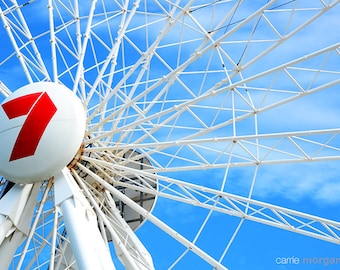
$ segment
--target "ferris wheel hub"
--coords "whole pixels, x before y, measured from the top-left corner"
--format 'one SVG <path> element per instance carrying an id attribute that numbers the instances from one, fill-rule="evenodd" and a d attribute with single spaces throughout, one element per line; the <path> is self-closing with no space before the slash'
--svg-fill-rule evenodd
<path id="1" fill-rule="evenodd" d="M 56 83 L 46 82 L 40 82 L 27 85 L 22 87 L 9 96 L 0 106 L 0 147 L 1 151 L 0 160 L 0 174 L 13 182 L 25 184 L 42 181 L 55 175 L 73 159 L 81 145 L 84 136 L 86 119 L 82 103 L 69 89 L 62 85 Z"/>

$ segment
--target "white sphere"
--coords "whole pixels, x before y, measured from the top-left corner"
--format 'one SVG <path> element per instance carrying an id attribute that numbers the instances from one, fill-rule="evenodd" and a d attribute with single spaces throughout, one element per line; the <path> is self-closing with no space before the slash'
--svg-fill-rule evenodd
<path id="1" fill-rule="evenodd" d="M 0 174 L 13 182 L 25 184 L 42 181 L 51 177 L 57 173 L 71 161 L 78 151 L 82 143 L 85 131 L 85 124 L 86 120 L 84 108 L 81 102 L 74 93 L 64 86 L 56 83 L 46 82 L 39 82 L 24 86 L 16 91 L 3 101 L 0 107 L 0 147 L 1 151 L 0 158 Z"/>

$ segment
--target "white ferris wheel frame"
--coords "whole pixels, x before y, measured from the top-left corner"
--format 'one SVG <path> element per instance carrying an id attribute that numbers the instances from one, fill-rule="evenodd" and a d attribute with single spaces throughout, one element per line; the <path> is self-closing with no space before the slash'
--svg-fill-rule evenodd
<path id="1" fill-rule="evenodd" d="M 279 30 L 270 19 L 271 8 L 277 1 L 269 1 L 233 27 L 223 28 L 233 17 L 242 2 L 238 1 L 213 29 L 224 29 L 207 31 L 206 26 L 193 15 L 194 10 L 210 8 L 210 4 L 197 4 L 193 10 L 194 0 L 184 4 L 168 2 L 170 9 L 166 10 L 161 2 L 155 1 L 156 5 L 166 16 L 146 21 L 144 26 L 136 26 L 133 20 L 141 14 L 140 5 L 146 10 L 146 2 L 114 1 L 121 10 L 106 14 L 104 3 L 102 13 L 96 13 L 99 5 L 106 1 L 93 1 L 89 4 L 86 19 L 82 18 L 78 1 L 72 2 L 73 11 L 60 1 L 48 0 L 48 31 L 33 35 L 24 13 L 25 5 L 12 0 L 12 5 L 0 10 L 0 16 L 14 53 L 1 60 L 0 67 L 5 66 L 16 55 L 28 84 L 40 81 L 63 82 L 68 75 L 72 80 L 72 91 L 76 93 L 88 111 L 84 145 L 92 145 L 83 149 L 75 167 L 65 168 L 57 175 L 42 184 L 43 195 L 39 194 L 41 184 L 16 185 L 9 190 L 0 201 L 0 261 L 9 266 L 18 244 L 27 239 L 21 253 L 26 253 L 44 214 L 44 207 L 49 202 L 54 210 L 49 242 L 41 244 L 71 255 L 67 259 L 52 252 L 49 261 L 50 269 L 62 269 L 76 260 L 78 269 L 114 269 L 104 230 L 108 230 L 116 253 L 127 269 L 154 269 L 152 257 L 116 208 L 118 199 L 145 219 L 158 227 L 184 246 L 185 250 L 174 263 L 172 267 L 188 253 L 193 252 L 216 269 L 227 269 L 222 261 L 244 222 L 249 220 L 337 244 L 340 244 L 340 222 L 253 199 L 252 193 L 260 166 L 273 165 L 339 161 L 339 147 L 336 143 L 340 128 L 258 133 L 258 115 L 340 84 L 339 70 L 302 68 L 309 61 L 322 56 L 339 55 L 339 42 L 321 48 L 258 72 L 246 73 L 252 66 L 269 55 L 337 5 L 340 1 L 319 1 L 321 6 L 301 24 L 293 25 L 293 17 L 287 22 L 294 29 Z M 202 208 L 208 213 L 194 239 L 190 240 L 151 212 L 147 210 L 119 190 L 118 187 Z M 223 48 L 228 45 L 228 38 L 254 20 L 251 38 L 260 20 L 264 20 L 277 39 L 255 41 L 268 44 L 261 53 L 244 63 L 237 63 Z M 197 240 L 213 212 L 240 218 L 239 222 L 220 258 L 215 258 L 199 247 Z M 255 81 L 274 77 L 281 72 L 297 88 L 293 91 L 275 89 L 275 77 L 269 90 L 285 97 L 271 103 L 258 103 L 242 94 L 241 90 L 263 92 L 267 90 L 251 85 Z M 248 196 L 242 196 L 224 190 L 229 169 L 255 167 Z M 175 175 L 179 172 L 201 171 L 226 169 L 219 188 L 184 181 Z M 197 74 L 225 76 L 202 91 L 192 90 L 183 76 L 194 74 L 190 69 L 201 59 L 208 61 L 207 70 L 198 70 Z M 203 103 L 214 97 L 228 94 L 231 98 L 231 118 L 221 122 L 205 123 L 196 107 L 210 110 L 219 114 L 227 115 L 223 100 L 216 106 Z M 161 20 L 162 28 L 150 44 L 146 41 L 145 48 L 139 48 L 130 34 L 146 28 L 148 36 Z M 198 32 L 203 37 L 196 43 L 196 37 L 180 37 L 178 43 L 162 43 L 178 25 Z M 172 134 L 184 128 L 179 120 L 187 112 L 199 124 L 187 127 L 188 134 L 178 138 Z M 178 55 L 175 66 L 168 63 L 169 58 L 161 54 L 161 49 L 173 47 L 184 53 L 185 61 Z M 129 67 L 128 60 L 119 58 L 124 42 L 140 54 Z M 185 97 L 167 101 L 164 97 L 175 82 L 185 91 Z M 251 134 L 239 134 L 239 123 L 250 118 L 254 119 L 255 131 Z M 302 85 L 295 73 L 301 70 L 316 74 L 310 84 Z M 49 39 L 50 62 L 48 68 L 40 48 L 40 39 Z M 153 77 L 149 73 L 155 58 L 166 70 L 165 75 Z M 220 59 L 222 66 L 217 72 L 210 66 L 209 53 L 216 50 L 216 59 Z M 138 164 L 138 158 L 147 157 L 152 166 L 144 170 L 126 164 Z M 108 154 L 117 151 L 128 153 L 132 149 L 140 150 L 136 156 L 125 157 Z M 0 92 L 5 98 L 13 94 L 6 83 L 0 82 Z M 163 142 L 155 135 L 163 127 L 170 128 L 167 137 Z M 101 23 L 110 37 L 102 39 L 95 30 Z M 71 22 L 75 31 L 75 39 L 61 40 L 61 34 L 68 36 Z M 64 8 L 74 16 L 73 21 L 64 21 L 60 8 Z M 200 44 L 188 55 L 182 47 L 186 43 Z M 120 19 L 116 34 L 110 32 L 110 24 L 116 17 Z M 317 84 L 319 74 L 330 74 L 331 80 Z M 106 50 L 105 58 L 93 51 L 96 46 Z M 226 135 L 219 135 L 218 131 L 230 126 L 232 131 Z M 22 254 L 16 265 L 17 269 L 23 267 L 25 258 Z M 66 227 L 67 238 L 58 229 L 60 224 Z M 213 6 L 226 5 L 231 1 L 216 1 Z M 236 108 L 241 99 L 249 108 Z M 114 100 L 118 109 L 113 110 L 107 105 Z M 196 157 L 182 153 L 182 149 L 189 149 Z M 87 67 L 88 55 L 92 56 L 93 66 Z M 90 82 L 87 76 L 96 71 L 96 77 Z M 243 45 L 251 42 L 235 40 L 235 44 Z M 56 247 L 56 238 L 62 239 L 62 246 Z M 143 135 L 132 138 L 134 129 Z M 104 213 L 103 208 L 111 209 L 110 216 Z M 165 152 L 173 146 L 177 149 L 173 152 Z M 97 182 L 96 189 L 91 186 L 91 181 Z M 163 165 L 156 157 L 165 158 Z M 119 141 L 111 141 L 120 133 Z M 99 185 L 104 191 L 96 194 Z M 130 107 L 133 115 L 125 114 Z M 124 122 L 120 127 L 114 120 Z M 184 17 L 190 19 L 191 24 L 184 21 Z M 162 105 L 161 111 L 152 111 Z M 75 57 L 75 62 L 65 58 Z M 208 154 L 214 155 L 214 159 L 209 159 Z M 127 63 L 119 67 L 118 62 Z M 35 203 L 38 198 L 40 202 L 37 207 Z M 87 176 L 92 180 L 83 181 Z M 31 0 L 26 5 L 34 5 Z M 131 181 L 121 181 L 125 177 Z M 81 171 L 86 177 L 79 176 Z"/>

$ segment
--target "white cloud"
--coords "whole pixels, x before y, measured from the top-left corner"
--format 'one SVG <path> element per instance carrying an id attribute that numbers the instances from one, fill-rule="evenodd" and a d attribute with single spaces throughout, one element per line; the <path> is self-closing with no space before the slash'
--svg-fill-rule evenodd
<path id="1" fill-rule="evenodd" d="M 340 190 L 340 169 L 339 162 L 329 162 L 325 163 L 296 164 L 288 165 L 284 165 L 272 167 L 261 167 L 256 183 L 254 191 L 254 195 L 264 199 L 269 199 L 278 196 L 297 202 L 305 199 L 310 200 L 322 206 L 340 204 L 340 198 L 339 194 Z"/>

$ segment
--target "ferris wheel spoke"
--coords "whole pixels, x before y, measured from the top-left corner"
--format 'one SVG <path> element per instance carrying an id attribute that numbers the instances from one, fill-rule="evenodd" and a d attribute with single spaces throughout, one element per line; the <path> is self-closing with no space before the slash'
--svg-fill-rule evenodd
<path id="1" fill-rule="evenodd" d="M 93 172 L 82 165 L 80 163 L 79 166 L 82 170 L 90 175 L 90 176 L 107 190 L 110 192 L 113 197 L 117 198 L 122 201 L 131 208 L 161 229 L 183 245 L 188 248 L 197 255 L 217 269 L 227 269 L 224 266 L 202 250 L 193 243 L 184 237 L 176 231 L 167 225 L 155 216 L 153 215 L 131 199 L 126 196 Z"/>
<path id="2" fill-rule="evenodd" d="M 150 270 L 166 267 L 170 269 L 211 266 L 215 269 L 241 268 L 232 255 L 253 231 L 247 229 L 261 225 L 280 239 L 290 232 L 305 236 L 302 241 L 311 241 L 307 237 L 324 241 L 323 245 L 340 244 L 340 224 L 334 213 L 337 201 L 335 184 L 329 174 L 335 174 L 340 154 L 336 96 L 340 78 L 339 68 L 340 44 L 335 32 L 340 0 L 281 1 L 273 0 L 256 2 L 237 0 L 202 1 L 158 0 L 94 0 L 89 2 L 76 0 L 54 0 L 36 1 L 0 0 L 0 19 L 2 23 L 0 59 L 0 100 L 9 101 L 29 92 L 11 92 L 26 82 L 27 91 L 43 86 L 55 104 L 57 112 L 44 131 L 35 152 L 30 156 L 8 161 L 0 154 L 0 170 L 4 175 L 0 183 L 0 268 L 35 269 L 121 268 Z M 0 104 L 1 132 L 3 140 L 3 154 L 14 150 L 15 136 L 26 116 L 9 119 Z M 9 177 L 15 171 L 10 166 L 21 168 L 39 158 L 36 164 L 42 167 L 59 154 L 63 152 L 63 165 L 43 176 L 33 169 L 29 180 L 30 170 L 21 170 L 25 176 Z M 63 84 L 78 101 L 79 112 L 61 115 L 67 101 L 62 94 L 52 98 L 52 92 Z M 67 136 L 67 125 L 77 114 L 84 117 L 77 120 L 82 128 L 70 130 L 70 134 L 78 134 L 77 142 L 70 144 L 73 136 Z M 40 149 L 49 149 L 48 160 L 40 157 Z M 313 170 L 334 169 L 322 172 L 322 184 Z M 331 206 L 324 211 L 325 204 L 318 204 L 320 199 Z M 211 245 L 212 237 L 218 237 L 218 243 Z M 295 191 L 283 192 L 292 185 Z M 59 140 L 64 149 L 57 147 Z"/>
<path id="3" fill-rule="evenodd" d="M 55 29 L 54 23 L 53 12 L 53 7 L 52 0 L 49 0 L 48 6 L 49 14 L 50 33 L 51 45 L 52 64 L 52 67 L 53 79 L 56 83 L 58 80 L 57 59 L 56 54 L 56 38 L 54 29 Z"/>
<path id="4" fill-rule="evenodd" d="M 273 89 L 263 89 L 264 94 L 258 105 L 254 107 L 251 97 L 248 103 L 244 102 L 245 98 L 236 90 L 237 88 L 244 89 L 248 92 L 256 89 L 251 87 L 252 83 L 261 78 L 265 78 L 266 76 L 291 68 L 293 70 L 293 66 L 299 63 L 302 63 L 308 59 L 311 59 L 316 56 L 336 51 L 339 45 L 338 43 L 331 46 L 306 56 L 306 58 L 302 57 L 282 65 L 259 74 L 255 76 L 244 79 L 225 87 L 209 89 L 206 95 L 202 95 L 190 101 L 176 106 L 176 112 L 170 115 L 174 118 L 174 114 L 178 114 L 178 111 L 184 107 L 193 106 L 189 103 L 198 104 L 203 100 L 209 100 L 213 96 L 219 96 L 217 95 L 233 89 L 242 97 L 242 102 L 238 101 L 239 105 L 234 105 L 237 106 L 244 107 L 244 105 L 249 106 L 248 110 L 231 107 L 230 110 L 236 113 L 233 118 L 213 126 L 209 126 L 209 129 L 202 128 L 202 130 L 186 137 L 183 139 L 189 139 L 201 136 L 208 132 L 210 134 L 227 126 L 236 124 L 236 122 L 241 122 L 246 119 L 254 117 L 254 113 L 258 114 L 283 105 L 306 96 L 332 87 L 339 84 L 338 73 L 335 71 L 330 70 L 324 71 L 320 70 L 320 69 L 313 71 L 316 78 L 320 73 L 329 74 L 334 74 L 329 81 L 317 83 L 314 88 L 309 86 L 302 91 L 287 92 L 287 94 L 282 96 L 282 94 L 278 100 L 275 96 L 271 99 L 267 99 L 267 93 L 274 94 L 274 96 L 276 91 L 280 95 L 282 91 Z M 166 120 L 161 124 L 167 124 Z"/>
<path id="5" fill-rule="evenodd" d="M 82 77 L 82 73 L 84 68 L 84 64 L 85 54 L 90 36 L 91 27 L 97 1 L 93 1 L 92 0 L 90 9 L 88 15 L 86 30 L 85 29 L 84 37 L 81 44 L 79 39 L 76 41 L 78 42 L 79 56 L 77 68 L 73 90 L 74 92 L 76 91 L 80 81 Z M 81 95 L 83 100 L 85 99 L 85 93 L 83 87 Z M 80 27 L 78 23 L 77 28 L 77 32 L 80 33 Z M 79 16 L 78 19 L 79 21 Z"/>
<path id="6" fill-rule="evenodd" d="M 244 219 L 261 223 L 271 226 L 308 236 L 339 244 L 340 242 L 340 224 L 339 222 L 310 215 L 300 212 L 265 203 L 262 202 L 215 190 L 206 189 L 202 190 L 199 186 L 191 190 L 191 188 L 186 189 L 183 185 L 179 187 L 185 191 L 186 200 L 180 199 L 183 201 L 187 200 L 187 203 L 216 211 L 230 215 L 242 217 Z M 178 193 L 176 188 L 174 193 Z M 158 196 L 162 197 L 161 192 Z M 217 200 L 217 206 L 214 205 Z M 173 181 L 171 181 L 172 187 L 173 185 Z"/>
<path id="7" fill-rule="evenodd" d="M 66 167 L 60 174 L 55 176 L 54 186 L 55 190 L 55 204 L 60 206 L 68 235 L 71 241 L 72 249 L 77 262 L 77 266 L 82 269 L 91 269 L 95 268 L 106 269 L 115 269 L 107 246 L 104 242 L 99 231 L 95 214 L 85 197 L 81 193 L 72 176 Z"/>
<path id="8" fill-rule="evenodd" d="M 29 82 L 33 82 L 28 66 L 24 59 L 24 57 L 20 50 L 16 40 L 15 39 L 10 26 L 9 23 L 9 21 L 5 15 L 2 9 L 0 7 L 0 14 L 4 27 L 5 28 L 16 53 L 16 55 L 18 58 L 23 69 L 25 75 L 28 81 Z"/>
<path id="9" fill-rule="evenodd" d="M 10 89 L 8 89 L 8 88 L 1 80 L 0 82 L 0 93 L 4 96 L 2 97 L 7 97 L 12 93 Z"/>
<path id="10" fill-rule="evenodd" d="M 25 244 L 21 253 L 21 255 L 18 262 L 18 268 L 22 268 L 23 264 L 31 243 L 35 234 L 35 231 L 37 228 L 38 223 L 48 196 L 48 194 L 52 186 L 52 179 L 50 179 L 48 184 L 43 194 L 36 213 L 29 231 Z"/>
<path id="11" fill-rule="evenodd" d="M 258 113 L 278 107 L 311 94 L 333 87 L 339 83 L 338 74 L 332 66 L 325 70 L 323 67 L 330 57 L 338 57 L 337 51 L 340 44 L 333 44 L 333 45 L 283 64 L 256 75 L 248 77 L 228 86 L 228 88 L 240 89 L 247 92 L 250 96 L 254 95 L 258 101 L 256 106 L 255 104 L 256 112 Z M 274 75 L 274 79 L 269 79 L 270 84 L 261 88 L 252 87 L 262 78 L 269 78 Z M 312 79 L 312 84 L 306 85 L 299 76 L 300 71 L 308 73 Z M 290 90 L 283 90 L 283 86 L 278 85 L 280 80 L 284 80 L 287 82 L 291 83 Z M 313 60 L 318 63 L 314 69 L 308 68 L 308 60 Z M 324 81 L 324 77 L 328 77 L 328 81 Z M 256 95 L 261 95 L 263 98 L 256 97 Z M 237 95 L 241 95 L 239 91 Z"/>
<path id="12" fill-rule="evenodd" d="M 29 27 L 23 14 L 21 10 L 26 5 L 19 5 L 16 0 L 12 2 L 12 6 L 6 10 L 0 11 L 3 22 L 8 35 L 11 41 L 13 47 L 20 62 L 26 76 L 29 82 L 32 82 L 32 78 L 42 80 L 49 79 L 49 75 L 39 49 L 36 43 L 36 39 L 39 38 L 32 35 Z M 31 2 L 26 3 L 30 4 Z"/>
<path id="13" fill-rule="evenodd" d="M 80 50 L 81 52 L 81 42 L 82 38 L 80 22 L 81 20 L 79 12 L 79 7 L 77 1 L 66 3 L 50 0 L 48 6 L 48 16 L 50 31 L 49 30 L 50 38 L 50 43 L 52 62 L 52 69 L 54 81 L 70 80 L 75 82 L 76 70 L 82 64 L 79 60 L 81 57 Z M 76 33 L 74 36 L 72 32 L 75 28 Z M 86 18 L 90 17 L 89 14 Z M 96 1 L 92 1 L 94 4 Z"/>
<path id="14" fill-rule="evenodd" d="M 307 214 L 297 211 L 265 203 L 249 198 L 247 198 L 207 187 L 202 187 L 196 184 L 174 179 L 166 176 L 157 175 L 158 180 L 160 181 L 158 190 L 154 189 L 142 184 L 137 185 L 131 181 L 123 183 L 112 183 L 143 192 L 149 193 L 172 200 L 200 207 L 229 215 L 240 217 L 244 219 L 261 223 L 282 229 L 294 232 L 316 238 L 335 243 L 340 243 L 340 224 L 339 222 Z M 153 174 L 147 171 L 141 171 L 137 169 L 129 168 L 128 172 L 145 177 L 150 181 L 154 178 Z M 111 190 L 110 184 L 101 179 L 96 178 L 93 172 L 81 165 L 82 170 L 90 174 L 93 178 L 98 180 L 106 189 Z M 127 177 L 123 170 L 127 170 L 124 166 L 115 165 L 102 161 L 100 163 L 115 167 L 117 171 L 121 170 L 124 176 Z"/>
<path id="15" fill-rule="evenodd" d="M 135 183 L 132 179 L 128 182 L 111 182 L 115 185 L 118 185 L 163 197 L 172 200 L 212 210 L 226 214 L 243 218 L 301 234 L 331 242 L 338 243 L 339 239 L 340 227 L 338 222 L 306 214 L 296 211 L 276 206 L 225 192 L 174 179 L 166 176 L 157 175 L 158 180 L 160 181 L 158 191 L 142 183 L 144 182 Z M 149 172 L 117 165 L 103 161 L 92 161 L 108 171 L 114 167 L 116 173 L 121 171 L 122 176 L 126 178 L 129 175 L 139 175 L 139 179 L 148 179 L 148 181 L 155 181 L 153 173 Z M 91 171 L 80 165 L 83 170 L 90 174 Z"/>
<path id="16" fill-rule="evenodd" d="M 118 52 L 124 44 L 124 36 L 127 29 L 136 13 L 139 3 L 139 1 L 137 1 L 133 4 L 133 8 L 128 12 L 123 12 L 123 14 L 114 43 L 109 46 L 108 50 L 108 54 L 105 60 L 101 63 L 101 67 L 98 71 L 95 82 L 91 85 L 91 89 L 87 96 L 86 104 L 88 104 L 93 97 L 94 93 L 96 92 L 99 85 L 102 84 L 105 90 L 101 96 L 104 106 L 101 110 L 105 110 L 105 100 L 109 100 L 107 98 L 108 96 L 112 97 L 117 92 L 118 86 L 111 90 L 113 79 L 115 75 L 115 70 L 117 63 Z M 136 68 L 140 67 L 137 62 L 134 66 Z M 95 37 L 95 33 L 91 34 Z M 104 80 L 104 76 L 108 78 L 105 78 L 106 82 Z M 109 68 L 110 64 L 112 66 Z M 125 3 L 128 5 L 128 2 Z M 126 8 L 123 9 L 126 10 Z M 122 64 L 125 65 L 125 63 Z"/>
<path id="17" fill-rule="evenodd" d="M 118 111 L 115 112 L 115 114 L 118 114 L 119 111 L 125 112 L 123 111 L 127 108 L 126 105 L 133 104 L 133 101 L 138 99 L 142 99 L 147 96 L 147 94 L 151 92 L 155 88 L 159 85 L 164 82 L 164 79 L 160 81 L 153 85 L 140 95 L 138 97 L 131 101 L 123 107 L 119 107 Z M 164 61 L 160 55 L 155 52 L 154 55 L 161 61 L 163 65 L 167 66 L 167 69 L 173 73 L 174 73 L 174 70 L 168 65 L 167 64 L 165 59 Z M 166 91 L 170 84 L 167 87 L 163 88 L 162 92 L 159 94 L 158 93 L 158 98 L 162 96 L 162 93 L 166 92 Z M 157 96 L 150 104 L 148 107 L 148 108 L 152 107 L 155 101 L 157 101 Z M 188 90 L 189 88 L 184 86 L 186 85 L 182 83 L 182 85 Z M 166 27 L 166 30 L 163 32 L 167 32 L 169 31 Z M 107 119 L 103 121 L 107 121 L 111 118 L 107 118 Z M 133 84 L 138 85 L 138 81 L 136 84 L 136 82 Z M 178 78 L 177 79 L 180 83 L 180 79 Z M 104 104 L 109 101 L 104 102 L 106 101 L 103 102 Z M 146 109 L 147 112 L 150 109 Z M 99 123 L 102 124 L 104 124 L 104 122 Z M 171 77 L 167 75 L 167 77 L 169 77 L 170 78 Z M 109 117 L 113 117 L 112 115 Z M 170 80 L 173 81 L 173 79 Z M 128 94 L 131 95 L 131 93 Z M 156 44 L 158 43 L 153 43 Z M 134 92 L 133 90 L 132 93 Z"/>
<path id="18" fill-rule="evenodd" d="M 117 89 L 121 88 L 129 78 L 136 70 L 137 72 L 137 78 L 129 94 L 130 99 L 135 92 L 136 87 L 142 78 L 145 73 L 145 67 L 138 71 L 138 69 L 144 62 L 147 58 L 151 59 L 154 53 L 154 51 L 163 38 L 172 28 L 175 24 L 181 17 L 183 12 L 185 12 L 185 8 L 179 12 L 181 13 L 172 19 L 174 20 L 166 22 L 166 26 L 164 26 L 163 31 L 159 34 L 155 40 L 139 58 L 128 71 L 124 77 L 118 82 L 110 93 L 106 96 L 102 102 L 91 114 L 88 118 L 88 122 L 92 120 L 94 116 L 102 110 L 102 109 L 117 91 Z M 113 57 L 108 57 L 106 63 L 101 70 L 103 71 L 97 76 L 96 81 L 92 87 L 92 92 L 87 96 L 91 97 L 95 88 L 94 86 L 98 85 L 110 61 L 109 60 Z M 169 16 L 172 17 L 175 12 L 178 8 L 178 6 L 173 6 L 172 10 Z M 125 104 L 120 108 L 123 113 L 125 108 L 127 107 L 132 103 L 128 101 L 127 104 Z M 133 15 L 136 12 L 135 8 L 133 14 L 130 14 L 130 20 L 132 19 Z M 192 4 L 189 2 L 185 5 L 188 7 Z M 126 32 L 121 31 L 122 36 Z M 145 96 L 143 93 L 138 96 Z M 114 48 L 111 51 L 111 53 L 115 51 Z"/>
<path id="19" fill-rule="evenodd" d="M 84 149 L 85 154 L 98 153 L 114 152 L 122 154 L 132 149 L 140 149 L 141 153 L 135 159 L 146 157 L 158 165 L 153 169 L 156 173 L 163 172 L 188 171 L 194 170 L 202 168 L 207 169 L 215 169 L 227 167 L 236 167 L 303 162 L 315 162 L 335 160 L 339 160 L 339 148 L 337 144 L 339 133 L 339 129 L 321 130 L 300 131 L 285 133 L 279 133 L 222 137 L 217 137 L 186 140 L 187 139 L 173 141 L 161 142 L 156 141 L 151 143 L 126 143 L 128 144 L 105 143 Z"/>
<path id="20" fill-rule="evenodd" d="M 47 80 L 49 79 L 49 75 L 41 54 L 36 44 L 35 37 L 33 37 L 24 16 L 22 12 L 22 7 L 25 5 L 20 5 L 16 2 L 18 1 L 13 1 L 16 7 L 16 11 L 17 11 L 20 22 L 21 27 L 22 25 L 22 30 L 23 30 L 28 41 L 32 47 L 32 52 L 30 55 L 35 61 L 37 64 L 38 68 L 37 68 Z"/>
<path id="21" fill-rule="evenodd" d="M 304 22 L 300 23 L 296 28 L 291 29 L 292 22 L 291 22 L 293 15 L 296 16 L 298 12 L 304 11 L 304 7 L 299 10 L 294 8 L 291 12 L 291 16 L 283 33 L 278 33 L 280 32 L 270 21 L 266 16 L 266 12 L 261 15 L 265 20 L 268 25 L 274 33 L 276 35 L 280 37 L 274 44 L 270 46 L 257 56 L 253 58 L 247 63 L 242 64 L 242 68 L 240 69 L 245 69 L 257 62 L 262 58 L 284 42 L 286 42 L 290 38 L 294 36 L 300 31 L 304 29 L 306 25 L 309 25 L 318 18 L 331 8 L 335 6 L 340 1 L 336 0 L 338 1 L 331 2 L 327 5 L 320 2 L 320 11 L 310 18 Z M 254 38 L 250 38 L 249 40 L 254 40 Z M 307 11 L 310 8 L 306 8 Z M 274 9 L 271 9 L 271 13 Z"/>
<path id="22" fill-rule="evenodd" d="M 107 57 L 99 71 L 97 77 L 92 86 L 92 87 L 87 95 L 86 105 L 90 102 L 90 101 L 94 92 L 102 80 L 104 75 L 110 64 L 111 64 L 111 68 L 109 70 L 108 85 L 110 90 L 112 82 L 115 69 L 116 62 L 119 50 L 126 31 L 136 13 L 137 9 L 139 6 L 140 1 L 135 1 L 133 4 L 133 8 L 128 12 L 130 13 L 123 12 L 120 24 L 118 28 L 117 35 L 113 44 L 112 45 Z M 127 10 L 128 0 L 125 7 L 124 6 L 123 10 Z"/>
<path id="23" fill-rule="evenodd" d="M 213 208 L 210 209 L 208 213 L 204 219 L 193 240 L 193 244 L 197 244 L 196 243 L 201 235 L 208 222 L 211 218 L 211 217 L 214 212 L 214 206 L 216 206 L 218 199 L 214 204 Z M 169 269 L 173 269 L 190 251 L 191 250 L 187 248 L 183 253 L 178 256 L 178 257 L 174 262 L 169 268 Z M 220 258 L 219 262 L 223 261 Z"/>
<path id="24" fill-rule="evenodd" d="M 50 39 L 50 43 L 52 62 L 53 81 L 59 81 L 65 79 L 75 81 L 77 67 L 82 69 L 81 52 L 81 33 L 79 7 L 77 1 L 66 3 L 50 0 L 48 6 L 48 16 L 50 31 L 49 29 Z M 76 29 L 76 35 L 71 34 L 74 28 Z M 91 13 L 86 18 L 91 19 Z M 92 1 L 92 5 L 96 3 L 96 1 Z M 83 37 L 86 41 L 86 36 Z"/>
<path id="25" fill-rule="evenodd" d="M 154 269 L 154 268 L 151 256 L 126 222 L 122 217 L 116 206 L 116 202 L 114 202 L 112 196 L 107 192 L 104 194 L 100 194 L 94 190 L 91 186 L 85 184 L 75 170 L 71 170 L 74 176 L 80 186 L 84 191 L 87 197 L 90 198 L 91 203 L 94 207 L 100 220 L 104 223 L 101 227 L 108 235 L 104 234 L 104 238 L 110 239 L 114 242 L 117 255 L 126 267 L 140 269 Z M 104 200 L 106 207 L 102 205 Z"/>
<path id="26" fill-rule="evenodd" d="M 149 90 L 126 103 L 124 110 L 130 106 L 134 107 L 138 113 L 135 120 L 121 127 L 115 128 L 105 132 L 101 135 L 95 137 L 99 139 L 112 136 L 122 131 L 127 131 L 131 133 L 132 130 L 142 124 L 156 122 L 156 125 L 152 124 L 153 128 L 145 135 L 139 138 L 140 142 L 154 132 L 185 113 L 194 113 L 190 108 L 200 107 L 200 104 L 226 92 L 236 88 L 244 89 L 252 95 L 257 95 L 257 93 L 264 92 L 263 97 L 255 108 L 252 99 L 247 101 L 248 98 L 243 96 L 239 91 L 235 90 L 238 95 L 242 97 L 242 101 L 238 101 L 240 107 L 245 105 L 245 100 L 249 110 L 239 109 L 231 107 L 230 110 L 236 112 L 233 118 L 214 125 L 207 128 L 200 122 L 201 117 L 198 115 L 192 115 L 197 119 L 193 119 L 199 128 L 198 132 L 192 132 L 191 135 L 186 136 L 185 139 L 191 139 L 196 137 L 203 136 L 207 133 L 212 133 L 228 126 L 233 125 L 246 119 L 254 117 L 254 111 L 258 114 L 283 105 L 316 92 L 322 91 L 338 84 L 337 73 L 330 70 L 310 70 L 315 74 L 315 78 L 322 73 L 331 75 L 334 79 L 327 82 L 317 83 L 315 87 L 306 86 L 305 90 L 298 89 L 298 91 L 289 91 L 282 96 L 283 91 L 272 89 L 264 89 L 254 88 L 250 85 L 257 80 L 264 78 L 283 71 L 290 74 L 289 76 L 295 85 L 297 82 L 287 70 L 295 70 L 294 66 L 317 56 L 323 55 L 337 50 L 340 45 L 336 44 L 303 57 L 297 59 L 254 76 L 244 79 L 239 82 L 220 88 L 216 85 L 205 93 L 190 100 L 184 100 L 181 102 L 175 101 L 173 106 L 153 114 L 146 115 L 135 105 Z M 111 113 L 104 119 L 96 125 L 101 126 L 117 117 L 117 111 Z M 209 107 L 205 107 L 214 113 L 214 116 L 221 115 L 219 108 Z M 154 105 L 157 100 L 150 101 L 149 107 Z M 267 98 L 269 92 L 274 98 Z M 93 132 L 96 126 L 93 126 L 89 133 Z M 276 92 L 280 100 L 275 97 Z M 161 116 L 164 120 L 160 123 Z M 276 82 L 278 77 L 274 77 Z M 89 138 L 89 143 L 93 140 Z"/>

